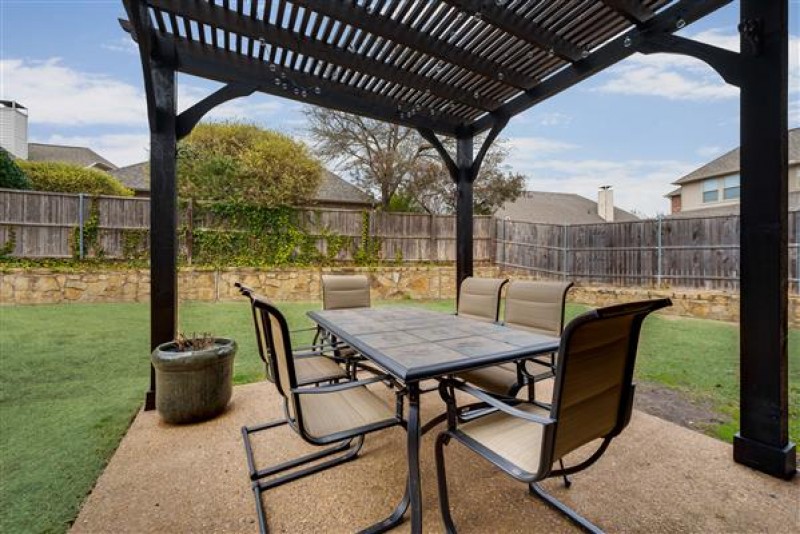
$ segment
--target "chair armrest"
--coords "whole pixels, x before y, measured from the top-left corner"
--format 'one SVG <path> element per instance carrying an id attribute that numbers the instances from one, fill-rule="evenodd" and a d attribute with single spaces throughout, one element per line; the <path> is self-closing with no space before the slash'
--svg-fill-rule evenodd
<path id="1" fill-rule="evenodd" d="M 291 391 L 296 394 L 323 394 L 337 392 L 355 388 L 378 382 L 382 382 L 388 378 L 387 376 L 377 376 L 361 380 L 346 382 L 310 388 L 293 388 Z"/>
<path id="2" fill-rule="evenodd" d="M 554 424 L 556 422 L 552 418 L 540 416 L 523 411 L 503 402 L 483 391 L 456 380 L 448 379 L 442 381 L 442 385 L 448 387 L 452 387 L 468 394 L 496 409 L 514 417 L 526 420 L 530 422 L 546 425 Z"/>

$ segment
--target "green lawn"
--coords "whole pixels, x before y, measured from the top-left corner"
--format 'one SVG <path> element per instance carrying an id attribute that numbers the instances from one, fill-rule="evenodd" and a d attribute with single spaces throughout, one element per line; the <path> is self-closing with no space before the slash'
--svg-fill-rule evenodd
<path id="1" fill-rule="evenodd" d="M 0 486 L 0 532 L 63 532 L 68 528 L 84 498 L 114 450 L 142 400 L 148 378 L 148 308 L 145 303 L 0 307 Z M 720 412 L 729 416 L 732 422 L 713 430 L 722 438 L 728 440 L 737 427 L 737 328 L 733 325 L 701 320 L 654 317 L 645 325 L 638 364 L 639 378 L 681 390 L 690 397 L 709 400 Z M 187 332 L 212 330 L 214 334 L 233 337 L 240 342 L 235 375 L 237 384 L 261 379 L 263 371 L 255 349 L 249 308 L 244 302 L 231 303 L 185 303 L 181 308 L 181 329 Z M 796 443 L 800 438 L 800 332 L 794 330 L 790 336 L 792 435 Z M 319 304 L 294 303 L 282 305 L 293 327 L 311 326 L 304 314 Z M 422 305 L 444 311 L 452 310 L 452 301 L 420 303 L 405 301 L 397 303 Z M 584 308 L 570 305 L 570 317 Z"/>

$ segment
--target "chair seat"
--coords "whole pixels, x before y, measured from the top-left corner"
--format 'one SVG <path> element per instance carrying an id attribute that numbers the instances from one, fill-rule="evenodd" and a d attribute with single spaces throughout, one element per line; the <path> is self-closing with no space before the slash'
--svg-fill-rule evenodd
<path id="1" fill-rule="evenodd" d="M 458 378 L 462 379 L 488 392 L 500 395 L 508 395 L 513 387 L 517 385 L 518 380 L 516 368 L 516 364 L 510 363 L 464 372 L 458 375 Z"/>
<path id="2" fill-rule="evenodd" d="M 300 386 L 333 380 L 348 377 L 346 371 L 335 362 L 329 358 L 322 356 L 295 358 L 294 359 L 297 382 Z"/>
<path id="3" fill-rule="evenodd" d="M 465 435 L 496 454 L 522 471 L 519 475 L 533 475 L 538 472 L 540 461 L 543 432 L 543 427 L 539 424 L 525 421 L 502 412 L 495 412 L 459 426 L 459 433 Z M 535 405 L 525 404 L 515 407 L 519 410 L 549 418 L 550 411 Z M 463 442 L 469 447 L 470 442 Z"/>
<path id="4" fill-rule="evenodd" d="M 364 386 L 331 393 L 302 394 L 298 397 L 302 411 L 304 429 L 313 437 L 319 439 L 337 433 L 344 432 L 384 422 L 396 421 L 395 412 L 384 402 Z"/>

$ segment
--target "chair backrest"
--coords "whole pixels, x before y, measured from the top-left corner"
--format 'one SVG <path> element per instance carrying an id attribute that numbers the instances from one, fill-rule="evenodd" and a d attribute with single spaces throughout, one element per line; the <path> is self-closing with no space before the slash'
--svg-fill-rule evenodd
<path id="1" fill-rule="evenodd" d="M 566 295 L 569 289 L 573 286 L 572 282 L 529 281 L 515 280 L 510 282 L 506 290 L 504 323 L 509 326 L 521 328 L 545 334 L 557 336 L 561 334 L 563 326 Z"/>
<path id="2" fill-rule="evenodd" d="M 370 307 L 370 288 L 368 276 L 363 275 L 322 275 L 323 308 L 326 310 L 367 307 Z"/>
<path id="3" fill-rule="evenodd" d="M 281 395 L 288 398 L 288 394 L 295 383 L 293 377 L 294 373 L 293 360 L 290 356 L 292 352 L 288 326 L 284 317 L 267 298 L 254 292 L 251 288 L 235 283 L 242 294 L 250 299 L 257 344 L 259 355 L 266 365 L 268 378 L 275 383 L 278 390 Z"/>
<path id="4" fill-rule="evenodd" d="M 583 445 L 598 438 L 612 438 L 621 432 L 629 422 L 633 403 L 633 373 L 641 325 L 646 316 L 654 311 L 671 305 L 670 299 L 659 299 L 618 305 L 590 311 L 574 319 L 566 328 L 560 343 L 551 416 L 556 422 L 551 460 L 556 460 Z"/>
<path id="5" fill-rule="evenodd" d="M 460 287 L 457 311 L 457 315 L 490 322 L 497 322 L 499 314 L 500 298 L 502 288 L 509 280 L 502 278 L 482 278 L 468 277 L 463 280 Z"/>

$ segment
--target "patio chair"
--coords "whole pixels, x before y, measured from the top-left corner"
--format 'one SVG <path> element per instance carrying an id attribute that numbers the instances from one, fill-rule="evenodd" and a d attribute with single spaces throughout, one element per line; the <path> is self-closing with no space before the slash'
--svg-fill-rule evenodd
<path id="1" fill-rule="evenodd" d="M 457 315 L 488 322 L 497 322 L 498 319 L 502 288 L 509 281 L 504 278 L 485 278 L 467 277 L 462 281 L 459 291 L 457 310 Z"/>
<path id="2" fill-rule="evenodd" d="M 514 280 L 509 283 L 506 291 L 504 324 L 510 327 L 553 336 L 560 336 L 563 328 L 566 294 L 573 285 L 573 282 L 526 281 Z M 494 394 L 514 397 L 524 385 L 528 385 L 528 400 L 535 400 L 535 382 L 554 377 L 555 363 L 555 354 L 549 354 L 525 360 L 517 364 L 509 363 L 459 374 L 460 378 Z"/>
<path id="3" fill-rule="evenodd" d="M 329 310 L 371 307 L 370 294 L 370 286 L 368 277 L 364 275 L 332 275 L 324 274 L 322 278 L 323 309 Z M 356 377 L 357 369 L 356 364 L 363 359 L 354 349 L 346 345 L 342 345 L 337 351 L 337 356 L 346 360 L 346 367 L 352 378 Z M 334 343 L 338 341 L 331 335 L 319 329 L 318 335 L 325 338 Z"/>
<path id="4" fill-rule="evenodd" d="M 506 402 L 459 380 L 449 379 L 440 383 L 440 392 L 447 405 L 448 429 L 438 435 L 436 445 L 436 463 L 441 514 L 447 531 L 456 532 L 450 512 L 443 449 L 454 438 L 512 477 L 528 484 L 531 492 L 587 531 L 600 532 L 599 528 L 544 491 L 537 483 L 547 478 L 563 476 L 568 487 L 569 482 L 566 476 L 583 470 L 595 463 L 607 449 L 612 439 L 620 434 L 630 421 L 634 393 L 633 374 L 641 325 L 649 313 L 672 304 L 668 298 L 613 306 L 588 312 L 573 320 L 567 327 L 561 339 L 553 400 L 549 410 L 533 403 L 517 400 Z M 454 392 L 457 388 L 496 410 L 485 416 L 459 425 Z M 564 468 L 563 458 L 580 447 L 598 439 L 602 440 L 592 454 L 575 465 Z M 561 467 L 553 469 L 556 460 Z"/>
<path id="5" fill-rule="evenodd" d="M 293 354 L 297 379 L 299 385 L 319 384 L 327 382 L 338 381 L 349 377 L 347 371 L 338 364 L 335 357 L 336 346 L 323 342 L 315 341 L 314 345 L 298 348 Z M 252 314 L 256 331 L 256 339 L 259 356 L 264 364 L 268 380 L 275 381 L 274 368 L 269 354 L 270 348 L 268 341 L 269 331 L 263 329 L 263 326 L 259 320 L 256 305 L 257 300 L 268 302 L 266 298 L 255 293 L 252 289 L 237 282 L 235 286 L 239 289 L 240 293 L 250 299 Z M 304 331 L 308 329 L 300 329 Z"/>
<path id="6" fill-rule="evenodd" d="M 380 375 L 361 380 L 335 383 L 314 387 L 302 387 L 298 375 L 298 360 L 292 357 L 292 348 L 286 319 L 277 308 L 257 295 L 252 297 L 257 337 L 270 348 L 267 352 L 272 367 L 275 371 L 275 386 L 284 403 L 284 418 L 252 427 L 243 427 L 242 432 L 252 489 L 255 496 L 261 532 L 267 532 L 267 521 L 261 494 L 269 489 L 318 472 L 354 459 L 361 449 L 366 434 L 398 425 L 404 426 L 400 388 L 398 388 L 394 410 L 365 386 L 369 384 L 382 382 L 397 386 L 390 377 Z M 278 427 L 287 425 L 306 442 L 316 446 L 329 446 L 319 451 L 266 468 L 256 468 L 250 435 Z M 395 512 L 401 514 L 406 510 L 401 507 Z"/>

